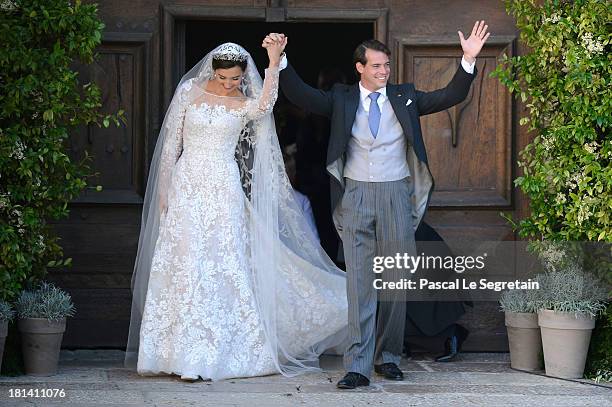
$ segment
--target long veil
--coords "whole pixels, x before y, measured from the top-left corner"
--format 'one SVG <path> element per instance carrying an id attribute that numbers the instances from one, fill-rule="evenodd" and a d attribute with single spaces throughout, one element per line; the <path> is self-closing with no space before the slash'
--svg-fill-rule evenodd
<path id="1" fill-rule="evenodd" d="M 236 160 L 239 168 L 248 211 L 250 276 L 253 292 L 271 354 L 279 372 L 287 376 L 318 370 L 318 356 L 327 349 L 343 343 L 347 334 L 346 282 L 344 272 L 338 269 L 325 253 L 309 226 L 296 200 L 285 170 L 272 112 L 248 123 L 241 133 L 236 149 Z M 178 118 L 182 109 L 198 97 L 198 90 L 205 89 L 205 83 L 213 77 L 212 58 L 221 54 L 231 57 L 237 53 L 248 61 L 241 89 L 247 98 L 258 98 L 262 91 L 263 82 L 252 58 L 244 48 L 230 42 L 219 46 L 210 52 L 181 78 L 164 118 L 151 163 L 143 207 L 141 228 L 131 287 L 133 293 L 130 326 L 125 361 L 126 366 L 135 367 L 137 363 L 141 324 L 146 297 L 150 270 L 160 225 L 160 196 L 168 186 L 169 178 L 160 167 L 162 151 L 180 125 Z M 320 302 L 319 315 L 301 315 L 295 312 L 296 305 L 303 301 Z M 308 320 L 317 322 L 318 326 L 329 328 L 309 332 L 300 330 Z M 328 301 L 319 301 L 322 294 Z"/>

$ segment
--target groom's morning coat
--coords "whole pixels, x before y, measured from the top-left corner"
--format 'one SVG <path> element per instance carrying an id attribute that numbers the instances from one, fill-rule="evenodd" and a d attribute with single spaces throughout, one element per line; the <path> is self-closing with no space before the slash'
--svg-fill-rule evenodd
<path id="1" fill-rule="evenodd" d="M 386 91 L 388 99 L 408 141 L 407 160 L 414 187 L 412 199 L 414 229 L 416 230 L 426 211 L 434 184 L 433 178 L 429 169 L 425 147 L 422 136 L 419 116 L 438 112 L 449 108 L 463 101 L 468 94 L 472 82 L 477 72 L 476 67 L 473 74 L 467 73 L 460 65 L 449 84 L 445 88 L 429 92 L 418 91 L 412 83 L 398 84 L 387 84 Z M 337 84 L 329 91 L 318 90 L 304 83 L 290 64 L 280 72 L 280 86 L 286 97 L 293 103 L 311 112 L 331 118 L 331 127 L 326 164 L 331 184 L 331 206 L 335 216 L 345 188 L 343 171 L 346 160 L 346 151 L 359 103 L 360 92 L 358 84 L 351 85 Z M 340 229 L 340 225 L 336 220 L 336 227 Z"/>

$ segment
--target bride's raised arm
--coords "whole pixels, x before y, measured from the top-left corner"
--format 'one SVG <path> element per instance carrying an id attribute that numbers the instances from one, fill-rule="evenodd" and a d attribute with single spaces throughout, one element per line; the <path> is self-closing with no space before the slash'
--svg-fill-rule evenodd
<path id="1" fill-rule="evenodd" d="M 246 103 L 246 115 L 248 120 L 256 120 L 262 117 L 266 114 L 271 113 L 278 96 L 279 72 L 279 66 L 273 67 L 271 66 L 265 69 L 265 75 L 261 95 L 257 98 L 251 98 Z"/>
<path id="2" fill-rule="evenodd" d="M 247 118 L 250 120 L 256 120 L 271 112 L 278 96 L 279 72 L 279 67 L 282 53 L 287 43 L 287 37 L 283 36 L 282 40 L 271 43 L 265 43 L 261 46 L 267 49 L 269 60 L 269 65 L 265 72 L 265 76 L 261 95 L 258 98 L 247 101 Z"/>

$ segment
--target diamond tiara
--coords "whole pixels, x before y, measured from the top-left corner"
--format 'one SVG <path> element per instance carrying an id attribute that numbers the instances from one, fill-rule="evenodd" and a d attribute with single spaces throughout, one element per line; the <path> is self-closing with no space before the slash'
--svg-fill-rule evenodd
<path id="1" fill-rule="evenodd" d="M 241 46 L 231 42 L 229 43 L 225 43 L 221 45 L 214 51 L 213 56 L 214 59 L 230 60 L 235 61 L 246 61 L 248 55 Z"/>

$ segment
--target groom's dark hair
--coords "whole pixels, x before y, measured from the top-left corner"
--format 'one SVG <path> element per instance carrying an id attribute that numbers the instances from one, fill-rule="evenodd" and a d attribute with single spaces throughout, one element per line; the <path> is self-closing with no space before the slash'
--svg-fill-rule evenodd
<path id="1" fill-rule="evenodd" d="M 387 46 L 383 43 L 374 39 L 370 39 L 365 41 L 358 45 L 354 52 L 353 57 L 353 63 L 355 64 L 359 61 L 362 65 L 366 65 L 367 61 L 366 54 L 367 49 L 383 52 L 390 58 L 391 57 L 391 53 Z"/>

